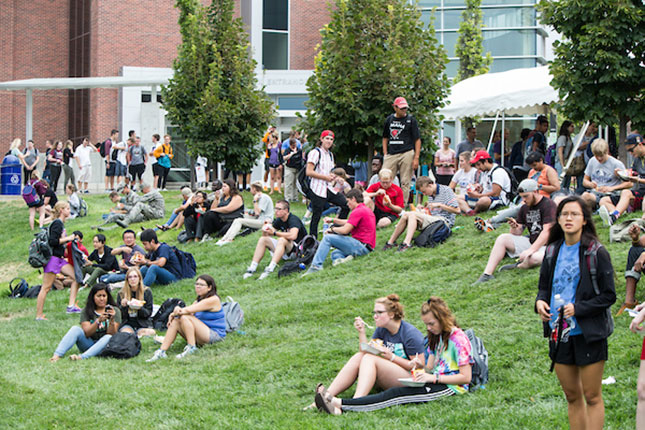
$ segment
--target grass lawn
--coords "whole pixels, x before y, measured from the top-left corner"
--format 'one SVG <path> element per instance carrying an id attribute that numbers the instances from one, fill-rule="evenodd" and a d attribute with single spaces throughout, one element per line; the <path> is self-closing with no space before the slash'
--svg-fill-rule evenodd
<path id="1" fill-rule="evenodd" d="M 74 363 L 66 358 L 53 365 L 47 361 L 61 338 L 80 318 L 64 314 L 69 292 L 50 292 L 44 309 L 50 321 L 35 322 L 35 299 L 12 300 L 6 297 L 8 281 L 15 276 L 26 278 L 30 285 L 40 284 L 43 278 L 25 262 L 31 234 L 27 220 L 28 211 L 22 201 L 0 202 L 0 279 L 3 293 L 0 302 L 0 382 L 0 428 L 33 429 L 101 427 L 109 429 L 250 428 L 314 428 L 559 429 L 568 427 L 566 402 L 555 375 L 548 372 L 547 343 L 533 305 L 537 290 L 538 270 L 497 273 L 494 281 L 476 287 L 470 286 L 483 270 L 496 233 L 481 234 L 472 227 L 472 218 L 458 217 L 458 229 L 446 243 L 435 249 L 413 249 L 404 253 L 379 251 L 394 227 L 378 232 L 376 252 L 332 269 L 328 261 L 324 271 L 302 279 L 297 275 L 278 280 L 276 275 L 263 281 L 241 279 L 250 260 L 259 233 L 236 239 L 235 244 L 216 248 L 214 242 L 179 246 L 195 256 L 199 272 L 213 275 L 221 297 L 231 296 L 240 302 L 247 318 L 242 333 L 230 334 L 223 343 L 203 348 L 183 361 L 173 358 L 186 344 L 179 339 L 169 352 L 170 359 L 146 364 L 156 347 L 150 338 L 143 338 L 141 355 L 126 361 L 97 358 Z M 352 323 L 355 315 L 370 320 L 374 299 L 394 292 L 400 295 L 409 322 L 422 329 L 419 313 L 421 303 L 431 295 L 443 296 L 456 314 L 461 328 L 474 328 L 490 352 L 490 380 L 485 390 L 421 405 L 395 407 L 372 413 L 348 413 L 338 418 L 300 409 L 312 401 L 316 382 L 328 383 L 358 347 L 358 337 Z M 628 331 L 629 317 L 620 316 L 609 342 L 609 356 L 604 377 L 614 376 L 618 383 L 603 387 L 607 429 L 633 428 L 635 422 L 636 384 L 642 338 Z M 85 233 L 85 245 L 91 250 L 91 227 L 110 206 L 107 194 L 88 195 L 89 217 L 67 221 L 67 232 L 78 229 Z M 608 244 L 608 228 L 599 227 L 600 239 L 609 248 L 616 271 L 617 309 L 624 298 L 623 272 L 629 244 Z M 155 304 L 173 296 L 194 301 L 193 279 L 153 288 Z M 178 204 L 177 192 L 166 192 L 167 214 Z M 121 228 L 107 233 L 109 246 L 120 244 Z M 160 240 L 176 245 L 177 230 L 161 233 Z M 79 293 L 79 305 L 83 308 L 87 295 L 87 289 Z M 296 204 L 292 211 L 301 217 L 305 206 Z M 257 273 L 269 262 L 266 256 Z M 353 388 L 342 396 L 352 396 Z M 639 290 L 637 300 L 645 299 Z"/>

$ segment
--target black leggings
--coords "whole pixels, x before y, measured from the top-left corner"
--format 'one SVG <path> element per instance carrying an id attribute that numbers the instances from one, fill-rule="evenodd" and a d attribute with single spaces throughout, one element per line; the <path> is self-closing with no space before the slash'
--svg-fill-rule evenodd
<path id="1" fill-rule="evenodd" d="M 159 166 L 159 171 L 160 169 L 158 188 L 162 189 L 166 188 L 166 184 L 168 175 L 170 171 L 170 168 L 168 167 Z"/>
<path id="2" fill-rule="evenodd" d="M 312 193 L 311 202 L 312 217 L 310 227 L 310 234 L 317 238 L 318 230 L 318 225 L 322 214 L 325 209 L 325 204 L 328 202 L 333 205 L 338 206 L 340 210 L 338 217 L 340 219 L 347 219 L 349 212 L 345 195 L 341 193 L 334 193 L 328 190 L 327 191 L 327 199 L 318 196 Z"/>
<path id="3" fill-rule="evenodd" d="M 52 163 L 50 167 L 51 183 L 51 187 L 54 192 L 56 192 L 58 184 L 59 179 L 62 171 L 62 166 L 58 165 Z"/>
<path id="4" fill-rule="evenodd" d="M 362 397 L 350 399 L 341 399 L 342 404 L 341 409 L 345 411 L 368 412 L 392 406 L 413 403 L 424 403 L 444 397 L 455 395 L 454 391 L 444 384 L 431 384 L 429 383 L 421 387 L 399 387 L 391 388 L 379 393 Z"/>

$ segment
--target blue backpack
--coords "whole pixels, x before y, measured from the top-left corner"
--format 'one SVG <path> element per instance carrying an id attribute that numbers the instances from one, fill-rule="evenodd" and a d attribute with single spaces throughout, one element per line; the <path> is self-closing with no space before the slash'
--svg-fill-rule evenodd
<path id="1" fill-rule="evenodd" d="M 415 245 L 419 247 L 434 247 L 438 244 L 445 242 L 452 232 L 445 222 L 440 220 L 434 222 L 424 229 L 414 240 Z"/>
<path id="2" fill-rule="evenodd" d="M 10 298 L 19 298 L 24 297 L 29 288 L 28 283 L 24 279 L 20 278 L 15 278 L 10 281 L 9 286 L 10 294 Z"/>
<path id="3" fill-rule="evenodd" d="M 180 279 L 193 278 L 196 276 L 196 263 L 194 258 L 192 254 L 183 251 L 174 246 L 170 247 L 177 257 L 180 265 Z"/>

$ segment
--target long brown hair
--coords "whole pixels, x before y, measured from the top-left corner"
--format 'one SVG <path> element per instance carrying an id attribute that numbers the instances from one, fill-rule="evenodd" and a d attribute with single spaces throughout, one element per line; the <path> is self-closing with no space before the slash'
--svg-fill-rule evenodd
<path id="1" fill-rule="evenodd" d="M 442 339 L 443 345 L 447 345 L 450 335 L 455 327 L 458 327 L 456 320 L 456 318 L 443 299 L 436 296 L 432 296 L 425 302 L 423 304 L 421 308 L 421 316 L 431 313 L 441 326 L 441 333 L 437 335 L 433 334 L 428 330 L 428 342 L 430 350 L 434 350 Z"/>

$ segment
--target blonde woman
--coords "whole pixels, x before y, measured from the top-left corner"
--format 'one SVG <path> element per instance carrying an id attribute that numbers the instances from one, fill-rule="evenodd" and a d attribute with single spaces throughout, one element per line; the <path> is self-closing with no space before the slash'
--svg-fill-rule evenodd
<path id="1" fill-rule="evenodd" d="M 122 324 L 120 331 L 135 333 L 139 336 L 153 336 L 156 332 L 152 329 L 153 297 L 152 292 L 150 288 L 144 286 L 143 279 L 138 267 L 134 266 L 129 268 L 126 273 L 126 281 L 124 286 L 118 294 L 117 299 L 117 304 L 121 312 L 122 318 Z M 141 307 L 140 303 L 132 303 L 133 299 L 145 302 Z"/>

